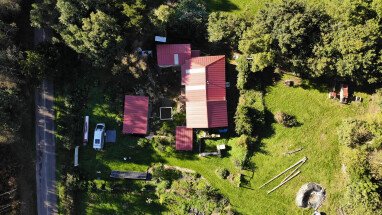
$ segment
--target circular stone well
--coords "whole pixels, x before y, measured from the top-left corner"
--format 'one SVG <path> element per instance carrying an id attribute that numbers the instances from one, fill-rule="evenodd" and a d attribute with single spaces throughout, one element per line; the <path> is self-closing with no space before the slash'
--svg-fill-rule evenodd
<path id="1" fill-rule="evenodd" d="M 316 210 L 320 207 L 325 199 L 326 195 L 326 192 L 324 188 L 320 185 L 316 183 L 311 182 L 303 185 L 302 186 L 297 193 L 296 198 L 296 203 L 298 207 L 305 208 L 312 208 Z"/>

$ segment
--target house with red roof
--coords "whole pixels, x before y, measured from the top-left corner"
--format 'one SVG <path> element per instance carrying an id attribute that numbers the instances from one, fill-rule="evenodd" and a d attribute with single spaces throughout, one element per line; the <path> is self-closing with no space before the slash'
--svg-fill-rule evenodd
<path id="1" fill-rule="evenodd" d="M 156 46 L 157 54 L 157 58 L 158 66 L 161 67 L 167 67 L 178 66 L 182 65 L 185 61 L 191 58 L 191 45 L 189 44 L 161 44 Z"/>
<path id="2" fill-rule="evenodd" d="M 185 85 L 186 109 L 186 114 L 187 128 L 215 128 L 228 126 L 226 91 L 225 68 L 225 55 L 220 55 L 218 56 L 211 56 L 195 57 L 185 61 L 181 68 L 182 76 L 182 85 Z"/>
<path id="3" fill-rule="evenodd" d="M 187 151 L 191 151 L 193 148 L 193 130 L 192 128 L 188 128 L 185 126 L 177 126 L 176 129 L 176 150 Z"/>
<path id="4" fill-rule="evenodd" d="M 135 96 L 127 95 L 125 96 L 124 107 L 123 130 L 123 134 L 139 134 L 143 135 L 147 133 L 148 127 L 148 114 L 149 102 L 149 98 L 144 96 Z"/>
<path id="5" fill-rule="evenodd" d="M 165 67 L 180 65 L 182 76 L 181 84 L 185 86 L 186 114 L 187 128 L 213 128 L 228 127 L 226 92 L 225 67 L 225 55 L 213 56 L 200 56 L 200 50 L 191 50 L 190 44 L 164 44 L 162 45 L 157 45 L 157 56 L 158 66 Z"/>

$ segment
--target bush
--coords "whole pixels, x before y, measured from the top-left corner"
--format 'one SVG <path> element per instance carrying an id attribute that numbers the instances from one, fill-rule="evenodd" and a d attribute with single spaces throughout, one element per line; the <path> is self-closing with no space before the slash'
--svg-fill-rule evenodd
<path id="1" fill-rule="evenodd" d="M 352 149 L 348 148 L 344 148 L 342 154 L 343 152 L 343 161 L 346 166 L 346 171 L 349 177 L 348 186 L 347 186 L 344 198 L 344 202 L 346 206 L 344 211 L 348 214 L 381 214 L 382 200 L 378 193 L 382 186 L 371 177 L 370 169 L 369 156 L 367 151 L 361 148 Z"/>
<path id="2" fill-rule="evenodd" d="M 163 135 L 165 136 L 173 133 L 175 129 L 175 126 L 169 121 L 164 121 L 161 126 L 159 130 L 157 132 L 158 135 Z"/>
<path id="3" fill-rule="evenodd" d="M 180 178 L 182 174 L 180 171 L 171 169 L 166 169 L 163 164 L 158 164 L 153 167 L 153 171 L 152 173 L 154 178 L 162 180 L 173 181 L 171 180 L 176 180 Z"/>
<path id="4" fill-rule="evenodd" d="M 237 78 L 237 83 L 236 85 L 239 90 L 243 90 L 247 88 L 247 84 L 248 78 L 250 72 L 249 68 L 250 66 L 246 55 L 241 55 L 236 61 L 237 64 L 236 69 L 238 73 Z"/>
<path id="5" fill-rule="evenodd" d="M 354 148 L 365 143 L 373 138 L 373 136 L 368 127 L 367 123 L 364 121 L 359 120 L 350 118 L 351 119 L 344 119 L 342 123 L 338 129 L 339 142 L 349 147 Z"/>
<path id="6" fill-rule="evenodd" d="M 274 117 L 277 123 L 282 124 L 286 127 L 291 127 L 299 125 L 295 117 L 291 115 L 289 115 L 283 112 L 277 112 Z"/>
<path id="7" fill-rule="evenodd" d="M 157 149 L 162 152 L 166 152 L 170 150 L 166 147 L 173 147 L 171 146 L 174 141 L 174 136 L 171 135 L 167 137 L 153 137 L 151 140 L 152 145 Z"/>
<path id="8" fill-rule="evenodd" d="M 242 174 L 240 173 L 236 173 L 238 174 L 230 174 L 228 177 L 228 179 L 234 186 L 239 187 L 241 186 L 242 178 Z"/>
<path id="9" fill-rule="evenodd" d="M 226 168 L 222 168 L 220 167 L 216 169 L 216 174 L 220 177 L 218 178 L 225 179 L 228 177 L 229 173 L 229 172 Z"/>
<path id="10" fill-rule="evenodd" d="M 229 145 L 232 146 L 231 155 L 231 159 L 235 166 L 236 167 L 240 169 L 241 169 L 245 166 L 248 156 L 248 151 L 247 146 L 248 146 L 250 142 L 250 138 L 249 137 L 245 135 L 242 135 L 238 138 L 234 138 L 229 141 Z"/>
<path id="11" fill-rule="evenodd" d="M 140 138 L 137 143 L 138 146 L 142 148 L 145 148 L 149 145 L 150 141 L 148 139 L 144 138 Z"/>
<path id="12" fill-rule="evenodd" d="M 259 128 L 264 124 L 265 120 L 265 116 L 264 111 L 265 109 L 263 101 L 263 95 L 261 92 L 253 90 L 243 90 L 240 95 L 239 102 L 235 115 L 235 122 L 236 126 L 235 129 L 237 134 L 241 135 L 243 134 L 248 135 L 252 135 L 256 130 L 256 128 Z"/>

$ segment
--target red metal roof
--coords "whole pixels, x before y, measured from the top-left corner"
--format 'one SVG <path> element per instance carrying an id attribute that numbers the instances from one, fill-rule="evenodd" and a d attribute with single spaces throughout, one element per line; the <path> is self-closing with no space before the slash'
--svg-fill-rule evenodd
<path id="1" fill-rule="evenodd" d="M 140 96 L 132 96 L 126 95 L 125 97 L 124 108 L 123 131 L 124 134 L 145 134 L 147 133 L 148 121 L 148 105 L 149 99 L 148 97 Z"/>
<path id="2" fill-rule="evenodd" d="M 176 150 L 178 150 L 191 151 L 193 148 L 193 130 L 192 128 L 188 128 L 184 126 L 180 126 L 176 127 Z"/>
<path id="3" fill-rule="evenodd" d="M 225 77 L 225 58 L 224 54 L 219 56 L 212 56 L 196 57 L 186 61 L 182 66 L 182 84 L 186 86 L 186 108 L 187 128 L 202 128 L 225 127 L 228 125 L 227 115 L 227 111 Z"/>
<path id="4" fill-rule="evenodd" d="M 182 65 L 185 61 L 191 58 L 191 45 L 189 44 L 160 44 L 162 45 L 157 45 L 157 58 L 158 66 L 163 67 L 168 67 L 177 65 L 175 64 L 174 55 L 177 54 L 179 63 L 178 65 Z"/>
<path id="5" fill-rule="evenodd" d="M 226 127 L 228 126 L 227 107 L 227 101 L 223 100 L 221 101 L 208 101 L 207 105 L 208 111 L 208 125 L 210 128 L 219 127 Z"/>

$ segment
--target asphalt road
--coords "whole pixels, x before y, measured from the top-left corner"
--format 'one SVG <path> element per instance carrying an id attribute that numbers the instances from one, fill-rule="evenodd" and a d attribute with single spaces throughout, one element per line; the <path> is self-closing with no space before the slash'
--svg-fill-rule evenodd
<path id="1" fill-rule="evenodd" d="M 35 98 L 36 112 L 36 172 L 37 194 L 37 210 L 39 215 L 44 215 L 57 214 L 56 176 L 56 158 L 55 147 L 54 124 L 53 99 L 53 83 L 45 79 L 40 86 L 36 90 Z"/>

